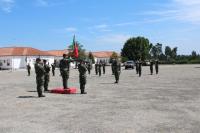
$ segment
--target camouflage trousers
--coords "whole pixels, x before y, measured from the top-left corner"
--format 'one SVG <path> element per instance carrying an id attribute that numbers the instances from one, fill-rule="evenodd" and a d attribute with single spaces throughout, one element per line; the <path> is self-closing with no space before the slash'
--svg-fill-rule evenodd
<path id="1" fill-rule="evenodd" d="M 43 91 L 44 81 L 44 77 L 40 77 L 38 78 L 37 76 L 36 80 L 37 88 L 38 96 L 41 96 Z"/>

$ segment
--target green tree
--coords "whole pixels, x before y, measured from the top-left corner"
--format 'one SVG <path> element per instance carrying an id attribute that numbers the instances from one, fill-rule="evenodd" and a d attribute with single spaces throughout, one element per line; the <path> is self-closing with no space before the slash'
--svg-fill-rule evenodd
<path id="1" fill-rule="evenodd" d="M 144 60 L 148 58 L 150 54 L 149 55 L 150 48 L 151 50 L 152 45 L 150 44 L 148 39 L 143 37 L 133 37 L 129 39 L 125 42 L 125 43 L 121 52 L 121 56 L 124 57 L 128 58 L 130 60 L 137 60 L 141 59 Z"/>
<path id="2" fill-rule="evenodd" d="M 153 58 L 156 59 L 160 59 L 161 55 L 163 54 L 162 51 L 162 44 L 158 43 L 154 46 L 153 45 L 150 52 Z"/>
<path id="3" fill-rule="evenodd" d="M 171 57 L 171 55 L 172 51 L 170 47 L 168 46 L 166 46 L 165 49 L 165 55 L 168 61 Z"/>

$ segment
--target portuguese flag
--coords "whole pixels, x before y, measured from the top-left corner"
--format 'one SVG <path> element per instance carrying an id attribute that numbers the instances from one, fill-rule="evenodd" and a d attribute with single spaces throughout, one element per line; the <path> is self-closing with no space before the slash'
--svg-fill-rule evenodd
<path id="1" fill-rule="evenodd" d="M 75 36 L 74 34 L 73 41 L 73 54 L 75 58 L 78 58 L 79 55 L 78 50 L 78 46 L 76 41 L 75 40 Z"/>

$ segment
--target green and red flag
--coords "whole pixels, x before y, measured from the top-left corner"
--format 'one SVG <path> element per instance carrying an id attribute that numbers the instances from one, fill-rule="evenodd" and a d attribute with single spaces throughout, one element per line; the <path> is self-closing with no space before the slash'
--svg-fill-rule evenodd
<path id="1" fill-rule="evenodd" d="M 75 58 L 78 58 L 79 55 L 78 50 L 78 46 L 76 41 L 75 40 L 75 36 L 74 34 L 73 41 L 73 54 Z"/>

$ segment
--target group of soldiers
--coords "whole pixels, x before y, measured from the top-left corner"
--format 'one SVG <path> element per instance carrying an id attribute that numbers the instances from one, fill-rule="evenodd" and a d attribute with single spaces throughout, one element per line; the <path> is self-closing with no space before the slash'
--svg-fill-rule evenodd
<path id="1" fill-rule="evenodd" d="M 79 79 L 80 87 L 81 94 L 87 94 L 87 92 L 85 92 L 85 86 L 87 82 L 87 70 L 89 75 L 92 68 L 92 62 L 83 60 L 74 59 L 68 58 L 66 54 L 63 54 L 63 59 L 61 59 L 59 64 L 60 72 L 60 76 L 62 76 L 63 87 L 64 89 L 68 89 L 68 83 L 70 68 L 70 63 L 75 61 L 78 62 Z M 38 96 L 41 97 L 45 97 L 43 94 L 43 87 L 45 92 L 48 92 L 48 86 L 50 79 L 50 71 L 52 67 L 52 73 L 54 77 L 55 75 L 55 69 L 56 65 L 55 63 L 51 64 L 51 68 L 48 63 L 47 65 L 47 60 L 42 60 L 39 58 L 36 59 L 35 67 L 36 79 Z M 112 75 L 116 76 L 115 77 L 115 83 L 119 83 L 119 79 L 121 72 L 121 64 L 119 60 L 117 59 L 112 59 L 111 64 Z M 95 64 L 95 74 L 101 76 L 102 67 L 103 69 L 103 74 L 105 74 L 105 70 L 106 65 L 105 61 L 99 61 L 99 62 Z M 137 61 L 135 62 L 136 70 L 136 74 L 140 74 L 139 75 L 140 78 L 142 74 L 142 61 Z M 153 75 L 153 68 L 154 62 L 152 61 L 150 61 L 150 74 Z M 156 59 L 155 64 L 156 75 L 157 73 L 158 75 L 158 65 L 159 63 Z M 29 64 L 27 66 L 28 74 L 30 77 L 30 70 L 31 68 Z"/>
<path id="2" fill-rule="evenodd" d="M 103 74 L 105 74 L 105 69 L 106 71 L 105 66 L 106 68 L 106 62 L 101 60 L 95 64 L 95 71 L 96 75 L 97 75 L 101 76 L 102 74 L 102 67 L 103 69 Z"/>
<path id="3" fill-rule="evenodd" d="M 153 69 L 154 63 L 155 65 L 156 74 L 158 74 L 159 70 L 159 64 L 158 60 L 155 60 L 155 63 L 151 60 L 150 63 L 150 74 L 153 75 Z M 139 75 L 140 78 L 142 74 L 142 61 L 137 61 L 135 62 L 136 68 L 136 74 L 140 74 Z"/>
<path id="4" fill-rule="evenodd" d="M 87 92 L 85 92 L 86 78 L 86 73 L 88 69 L 88 61 L 86 66 L 86 61 L 82 60 L 75 60 L 68 58 L 66 54 L 63 54 L 63 58 L 60 62 L 59 66 L 60 70 L 60 75 L 62 76 L 63 88 L 65 89 L 69 89 L 68 84 L 69 75 L 70 69 L 70 63 L 75 61 L 79 62 L 78 68 L 79 74 L 79 78 L 81 94 L 87 94 Z M 51 64 L 51 68 L 49 65 L 46 60 L 42 60 L 39 58 L 37 58 L 36 61 L 35 65 L 36 81 L 37 87 L 38 97 L 45 97 L 45 95 L 43 95 L 43 87 L 45 92 L 46 92 L 50 91 L 48 90 L 48 86 L 50 79 L 50 71 L 52 66 L 52 71 L 53 76 L 55 76 L 55 63 L 53 64 Z M 30 69 L 29 68 L 27 64 L 28 74 L 30 73 Z"/>

